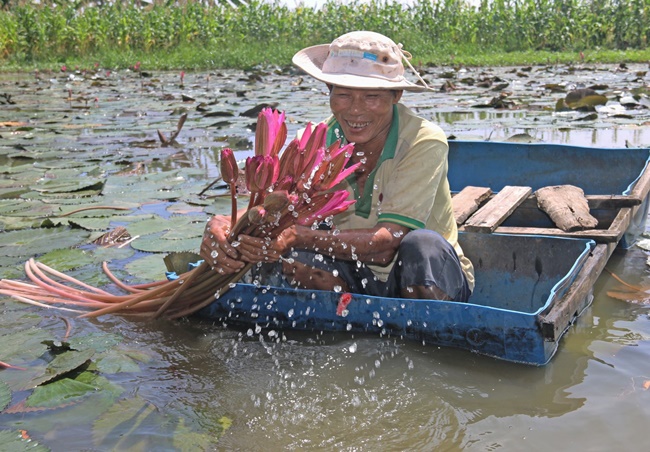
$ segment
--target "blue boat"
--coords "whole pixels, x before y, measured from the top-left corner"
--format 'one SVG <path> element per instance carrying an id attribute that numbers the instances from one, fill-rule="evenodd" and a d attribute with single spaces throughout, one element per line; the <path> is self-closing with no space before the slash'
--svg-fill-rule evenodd
<path id="1" fill-rule="evenodd" d="M 469 303 L 377 297 L 355 294 L 344 311 L 337 313 L 341 293 L 238 284 L 197 314 L 233 326 L 275 330 L 334 331 L 375 334 L 419 341 L 428 344 L 457 347 L 504 360 L 542 366 L 553 357 L 565 332 L 593 300 L 593 286 L 616 246 L 629 247 L 645 228 L 650 187 L 649 149 L 612 149 L 543 144 L 450 141 L 449 174 L 461 247 L 475 265 L 476 286 Z M 560 229 L 538 205 L 533 193 L 542 187 L 572 185 L 582 188 L 589 206 L 589 213 L 599 221 L 595 228 L 570 232 Z"/>

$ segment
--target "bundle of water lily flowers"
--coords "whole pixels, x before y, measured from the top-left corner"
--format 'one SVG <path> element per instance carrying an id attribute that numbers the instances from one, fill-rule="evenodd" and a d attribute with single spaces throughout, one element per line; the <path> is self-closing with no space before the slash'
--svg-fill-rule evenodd
<path id="1" fill-rule="evenodd" d="M 264 109 L 259 113 L 256 131 L 255 155 L 246 160 L 245 177 L 250 199 L 246 212 L 237 219 L 237 204 L 235 186 L 240 172 L 232 150 L 224 149 L 221 154 L 220 168 L 223 180 L 230 186 L 232 202 L 231 227 L 228 237 L 231 244 L 242 234 L 271 239 L 276 237 L 286 228 L 295 224 L 307 226 L 315 225 L 347 209 L 350 203 L 347 190 L 335 190 L 335 186 L 355 170 L 358 164 L 347 166 L 353 151 L 353 144 L 340 145 L 338 141 L 326 148 L 327 124 L 307 125 L 302 135 L 289 143 L 280 155 L 280 151 L 286 140 L 287 132 L 284 114 L 271 109 Z M 236 274 L 224 275 L 212 270 L 211 264 L 205 262 L 172 281 L 164 280 L 147 284 L 127 285 L 116 278 L 104 263 L 103 268 L 107 276 L 126 294 L 116 295 L 86 284 L 31 259 L 25 265 L 26 274 L 31 282 L 0 280 L 0 293 L 29 304 L 83 312 L 81 317 L 94 317 L 110 313 L 116 313 L 150 317 L 179 318 L 196 312 L 227 292 L 253 265 L 248 264 Z"/>

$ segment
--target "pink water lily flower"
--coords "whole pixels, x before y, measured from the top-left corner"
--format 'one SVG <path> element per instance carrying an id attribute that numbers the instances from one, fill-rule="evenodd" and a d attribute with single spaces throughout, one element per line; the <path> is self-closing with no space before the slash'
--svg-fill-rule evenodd
<path id="1" fill-rule="evenodd" d="M 319 167 L 314 174 L 312 186 L 314 191 L 321 191 L 328 190 L 334 187 L 355 171 L 361 165 L 361 161 L 346 168 L 352 154 L 354 143 L 349 143 L 340 148 L 340 141 L 336 141 L 327 150 L 324 158 Z"/>
<path id="2" fill-rule="evenodd" d="M 277 156 L 280 150 L 286 141 L 287 133 L 287 128 L 285 122 L 285 114 L 270 108 L 264 108 L 258 115 L 258 120 L 256 128 L 255 145 L 255 156 Z"/>
<path id="3" fill-rule="evenodd" d="M 320 193 L 312 197 L 309 204 L 303 204 L 298 210 L 299 214 L 295 221 L 298 224 L 305 226 L 310 226 L 316 221 L 322 221 L 327 217 L 336 215 L 346 210 L 351 205 L 355 203 L 355 200 L 347 200 L 349 193 L 346 189 L 333 192 Z"/>

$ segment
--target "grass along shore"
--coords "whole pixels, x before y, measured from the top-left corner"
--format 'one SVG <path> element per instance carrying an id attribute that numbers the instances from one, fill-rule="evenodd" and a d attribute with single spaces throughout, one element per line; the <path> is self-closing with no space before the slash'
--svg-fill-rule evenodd
<path id="1" fill-rule="evenodd" d="M 650 0 L 482 0 L 478 7 L 461 0 L 418 0 L 411 6 L 392 1 L 351 2 L 344 5 L 331 0 L 318 8 L 298 7 L 292 8 L 276 3 L 253 1 L 235 6 L 222 2 L 207 6 L 197 1 L 186 0 L 171 4 L 159 0 L 143 8 L 127 1 L 105 2 L 101 7 L 82 1 L 58 2 L 46 1 L 37 6 L 28 1 L 10 1 L 0 12 L 0 71 L 15 71 L 67 67 L 91 68 L 96 65 L 106 68 L 132 67 L 137 61 L 144 70 L 205 70 L 219 68 L 247 69 L 260 65 L 288 65 L 293 54 L 302 47 L 330 42 L 334 38 L 350 30 L 367 29 L 388 35 L 414 55 L 413 64 L 426 66 L 456 64 L 473 66 L 522 65 L 568 63 L 629 63 L 650 62 L 650 26 Z"/>

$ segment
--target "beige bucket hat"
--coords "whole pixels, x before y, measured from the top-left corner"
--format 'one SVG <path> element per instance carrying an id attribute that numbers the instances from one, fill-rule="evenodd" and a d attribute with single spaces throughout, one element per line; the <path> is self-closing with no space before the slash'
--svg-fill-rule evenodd
<path id="1" fill-rule="evenodd" d="M 318 45 L 306 48 L 296 53 L 291 61 L 311 76 L 328 84 L 351 88 L 404 90 L 416 92 L 432 90 L 408 61 L 412 57 L 409 53 L 402 50 L 402 45 L 379 33 L 368 31 L 355 31 L 340 36 L 330 44 Z M 412 83 L 404 77 L 405 70 L 403 61 L 407 63 L 421 84 Z"/>

